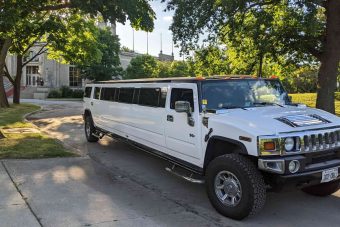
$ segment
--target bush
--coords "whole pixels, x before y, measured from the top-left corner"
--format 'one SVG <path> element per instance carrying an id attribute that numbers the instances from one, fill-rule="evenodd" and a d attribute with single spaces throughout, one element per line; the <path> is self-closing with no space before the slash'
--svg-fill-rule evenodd
<path id="1" fill-rule="evenodd" d="M 73 90 L 70 88 L 66 86 L 62 86 L 60 89 L 62 96 L 62 98 L 72 98 L 73 94 Z"/>
<path id="2" fill-rule="evenodd" d="M 48 95 L 48 98 L 61 98 L 62 96 L 61 92 L 58 90 L 51 90 Z"/>
<path id="3" fill-rule="evenodd" d="M 82 90 L 73 90 L 73 92 L 72 97 L 75 98 L 83 98 L 84 94 L 84 91 Z"/>
<path id="4" fill-rule="evenodd" d="M 76 90 L 72 90 L 71 88 L 64 86 L 59 89 L 61 90 L 51 90 L 48 95 L 48 98 L 82 98 L 84 93 L 83 90 L 80 89 Z"/>

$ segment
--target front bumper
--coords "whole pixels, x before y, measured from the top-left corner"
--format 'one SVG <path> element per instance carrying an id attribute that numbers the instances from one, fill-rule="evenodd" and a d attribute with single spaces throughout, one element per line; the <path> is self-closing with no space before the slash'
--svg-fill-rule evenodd
<path id="1" fill-rule="evenodd" d="M 330 150 L 321 152 L 309 153 L 299 155 L 280 157 L 267 157 L 258 159 L 258 165 L 261 170 L 265 172 L 267 176 L 270 176 L 270 178 L 277 178 L 276 181 L 284 182 L 287 181 L 292 181 L 298 183 L 303 183 L 307 182 L 311 184 L 315 183 L 320 183 L 322 176 L 322 171 L 333 168 L 338 168 L 340 173 L 340 150 L 338 149 L 336 150 Z M 299 160 L 300 166 L 299 170 L 295 173 L 291 173 L 289 170 L 289 163 L 294 160 Z M 340 179 L 340 176 L 336 179 Z"/>

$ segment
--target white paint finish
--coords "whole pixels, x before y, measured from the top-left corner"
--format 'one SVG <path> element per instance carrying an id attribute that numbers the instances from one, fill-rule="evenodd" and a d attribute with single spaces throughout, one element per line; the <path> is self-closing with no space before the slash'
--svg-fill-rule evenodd
<path id="1" fill-rule="evenodd" d="M 134 84 L 130 83 L 126 84 L 121 83 L 113 84 L 96 85 L 94 86 L 113 87 L 153 87 L 162 88 L 166 87 L 168 91 L 166 103 L 166 108 L 158 108 L 148 107 L 132 104 L 128 104 L 90 99 L 85 99 L 84 106 L 90 109 L 93 115 L 96 125 L 104 129 L 142 144 L 162 152 L 200 167 L 203 167 L 207 144 L 204 138 L 211 128 L 214 130 L 210 137 L 215 136 L 222 137 L 240 142 L 245 146 L 249 155 L 254 156 L 258 156 L 257 140 L 258 136 L 269 135 L 277 135 L 283 132 L 291 132 L 337 126 L 340 125 L 339 117 L 318 109 L 296 107 L 294 106 L 267 106 L 252 108 L 222 110 L 217 113 L 199 113 L 199 96 L 196 83 L 172 83 L 138 83 Z M 195 121 L 195 127 L 189 126 L 187 122 L 187 115 L 184 113 L 178 113 L 174 110 L 170 109 L 171 88 L 186 88 L 193 89 L 194 93 L 194 107 L 195 111 L 192 115 Z M 293 115 L 300 115 L 302 114 L 316 114 L 332 122 L 324 124 L 301 127 L 294 128 L 277 120 L 276 118 Z M 209 126 L 207 129 L 202 123 L 202 117 L 209 117 Z M 241 141 L 240 136 L 251 138 L 251 142 Z M 167 121 L 167 115 L 173 116 L 174 122 Z M 93 102 L 93 107 L 88 103 Z M 191 133 L 194 137 L 190 136 Z"/>
<path id="2" fill-rule="evenodd" d="M 173 122 L 166 121 L 165 127 L 166 135 L 166 144 L 168 149 L 172 150 L 172 152 L 176 157 L 178 153 L 180 153 L 195 159 L 200 159 L 201 148 L 200 143 L 200 132 L 201 122 L 199 116 L 199 107 L 197 85 L 193 83 L 186 84 L 171 84 L 170 89 L 174 88 L 191 89 L 193 90 L 194 98 L 194 112 L 192 113 L 192 117 L 196 123 L 193 127 L 188 124 L 188 118 L 186 113 L 177 113 L 174 109 L 170 109 L 170 92 L 168 92 L 168 97 L 166 106 L 167 110 L 167 115 L 173 116 Z"/>

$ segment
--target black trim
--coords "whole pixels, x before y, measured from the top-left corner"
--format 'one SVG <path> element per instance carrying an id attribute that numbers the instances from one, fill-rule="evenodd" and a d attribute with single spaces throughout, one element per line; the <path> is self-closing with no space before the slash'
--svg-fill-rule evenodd
<path id="1" fill-rule="evenodd" d="M 142 150 L 155 156 L 163 159 L 181 167 L 197 174 L 202 175 L 204 174 L 203 170 L 204 169 L 200 167 L 185 161 L 169 155 L 157 150 L 144 145 L 134 141 L 122 136 L 116 134 L 97 127 L 95 128 L 100 131 L 106 135 L 111 137 L 114 138 L 119 139 L 128 144 L 136 147 Z"/>
<path id="2" fill-rule="evenodd" d="M 244 154 L 248 155 L 248 154 L 247 150 L 245 146 L 242 142 L 232 139 L 220 136 L 213 136 L 209 138 L 208 144 L 209 144 L 211 140 L 220 140 L 228 142 L 233 144 L 236 145 L 241 148 L 241 152 L 239 153 Z"/>

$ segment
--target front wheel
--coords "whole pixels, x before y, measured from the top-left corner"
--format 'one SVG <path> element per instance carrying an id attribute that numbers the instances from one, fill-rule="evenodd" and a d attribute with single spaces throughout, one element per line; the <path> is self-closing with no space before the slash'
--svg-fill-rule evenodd
<path id="1" fill-rule="evenodd" d="M 320 197 L 328 196 L 336 192 L 340 189 L 340 180 L 339 180 L 331 182 L 325 183 L 324 183 L 316 185 L 310 186 L 303 188 L 302 189 L 303 192 L 316 196 L 322 196 Z"/>
<path id="2" fill-rule="evenodd" d="M 266 197 L 266 187 L 262 175 L 251 161 L 237 154 L 228 154 L 216 158 L 208 166 L 206 174 L 206 186 L 209 199 L 216 210 L 223 215 L 237 220 L 241 220 L 248 216 L 256 213 L 262 209 L 265 203 Z"/>
<path id="3" fill-rule="evenodd" d="M 96 131 L 95 127 L 93 123 L 92 117 L 89 115 L 88 114 L 85 118 L 85 134 L 88 142 L 96 142 L 100 139 L 97 137 L 96 137 L 93 135 Z"/>

